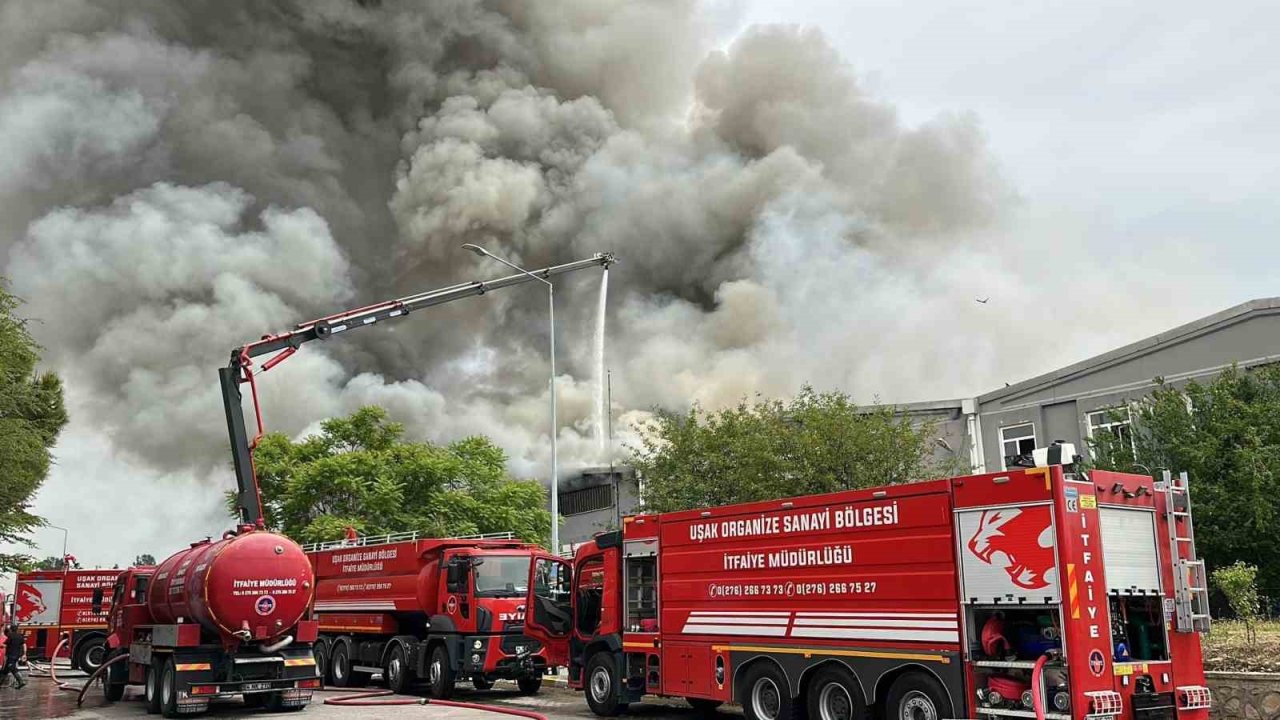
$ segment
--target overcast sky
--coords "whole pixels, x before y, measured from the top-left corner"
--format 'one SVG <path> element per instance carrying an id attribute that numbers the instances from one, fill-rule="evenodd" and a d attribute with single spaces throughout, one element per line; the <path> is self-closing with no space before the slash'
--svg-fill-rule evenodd
<path id="1" fill-rule="evenodd" d="M 1255 297 L 1276 295 L 1275 268 L 1280 256 L 1280 206 L 1274 201 L 1280 186 L 1280 52 L 1268 29 L 1280 25 L 1280 3 L 1245 0 L 1211 3 L 1178 0 L 1119 3 L 1106 0 L 1040 0 L 1030 3 L 994 3 L 981 0 L 921 0 L 907 4 L 886 0 L 793 0 L 750 4 L 746 21 L 799 23 L 820 26 L 874 91 L 897 105 L 909 122 L 920 122 L 943 112 L 973 112 L 978 116 L 995 155 L 1025 201 L 1024 211 L 1080 228 L 1085 251 L 1115 257 L 1119 268 L 1151 258 L 1170 264 L 1167 256 L 1193 247 L 1184 269 L 1185 285 L 1168 291 L 1196 295 L 1206 312 Z M 1216 264 L 1202 264 L 1205 250 Z"/>
<path id="2" fill-rule="evenodd" d="M 922 123 L 942 113 L 974 113 L 1006 177 L 1019 194 L 1026 232 L 1065 240 L 1081 255 L 1097 259 L 1116 284 L 1133 285 L 1133 312 L 1117 307 L 1115 325 L 1098 328 L 1095 346 L 1062 349 L 1062 364 L 1256 297 L 1279 295 L 1275 277 L 1280 210 L 1272 198 L 1280 188 L 1280 137 L 1275 130 L 1280 110 L 1280 53 L 1269 31 L 1280 24 L 1280 4 L 1231 0 L 1226 3 L 1061 1 L 1016 4 L 971 0 L 919 0 L 905 5 L 895 1 L 801 0 L 745 2 L 724 27 L 726 41 L 749 23 L 780 22 L 819 26 L 875 94 L 896 106 L 909 124 Z M 94 528 L 122 563 L 147 547 L 133 538 L 137 517 L 185 505 L 195 481 L 173 476 L 146 498 L 133 498 L 130 515 L 95 512 L 107 489 L 84 490 L 106 481 L 96 470 L 120 461 L 90 428 L 71 428 L 63 437 L 51 486 L 79 489 L 57 504 L 37 502 L 37 510 L 56 524 L 79 525 L 81 557 L 96 553 L 83 545 L 83 517 L 94 516 L 103 524 Z M 212 505 L 188 516 L 184 536 L 218 531 L 226 521 Z M 1043 282 L 1062 284 L 1064 302 L 1070 302 L 1070 265 L 1045 264 Z M 60 553 L 63 533 L 48 528 L 36 534 L 39 556 Z M 993 325 L 1027 321 L 1029 308 L 992 307 Z M 1164 314 L 1149 312 L 1155 292 L 1173 295 Z M 1158 267 L 1167 287 L 1143 282 L 1147 269 Z M 153 469 L 110 466 L 110 473 L 156 474 Z M 957 387 L 953 395 L 983 392 L 990 387 Z M 887 402 L 921 399 L 882 397 Z"/>

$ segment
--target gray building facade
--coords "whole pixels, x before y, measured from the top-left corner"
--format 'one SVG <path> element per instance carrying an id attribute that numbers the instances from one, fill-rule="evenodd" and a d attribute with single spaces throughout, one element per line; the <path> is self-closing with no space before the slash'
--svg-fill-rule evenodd
<path id="1" fill-rule="evenodd" d="M 1088 440 L 1097 429 L 1105 427 L 1122 434 L 1128 423 L 1129 406 L 1152 392 L 1158 377 L 1176 388 L 1193 380 L 1207 381 L 1234 364 L 1244 369 L 1280 361 L 1280 297 L 1251 301 L 1042 375 L 968 399 L 898 405 L 896 409 L 907 416 L 932 419 L 938 425 L 937 458 L 958 458 L 978 472 L 995 472 L 1005 469 L 1006 456 L 1022 454 L 1058 440 L 1075 444 L 1078 451 L 1087 452 Z"/>
<path id="2" fill-rule="evenodd" d="M 621 517 L 635 513 L 639 504 L 639 490 L 636 473 L 628 465 L 584 469 L 579 475 L 562 479 L 559 484 L 559 507 L 562 523 L 560 531 L 561 552 L 570 550 L 597 534 L 621 527 Z"/>

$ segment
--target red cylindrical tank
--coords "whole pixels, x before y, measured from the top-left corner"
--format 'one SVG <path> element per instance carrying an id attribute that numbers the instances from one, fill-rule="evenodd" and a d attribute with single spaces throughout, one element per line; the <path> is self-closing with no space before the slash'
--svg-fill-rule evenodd
<path id="1" fill-rule="evenodd" d="M 264 531 L 248 531 L 221 540 L 200 542 L 164 560 L 157 568 L 148 591 L 148 606 L 156 623 L 194 622 L 226 641 L 238 636 L 242 639 L 267 640 L 284 634 L 300 621 L 311 606 L 314 589 L 314 577 L 310 562 L 299 546 L 284 536 Z"/>
<path id="2" fill-rule="evenodd" d="M 428 614 L 434 614 L 440 612 L 437 606 L 439 602 L 439 553 L 437 553 L 425 562 L 418 576 L 416 591 L 419 607 Z"/>

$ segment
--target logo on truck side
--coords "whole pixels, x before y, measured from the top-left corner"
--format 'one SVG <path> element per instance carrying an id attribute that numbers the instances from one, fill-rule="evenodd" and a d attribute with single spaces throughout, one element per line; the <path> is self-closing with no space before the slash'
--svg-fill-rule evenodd
<path id="1" fill-rule="evenodd" d="M 1047 587 L 1051 584 L 1047 576 L 1054 570 L 1053 537 L 1049 505 L 1020 508 L 1001 508 L 984 511 L 976 531 L 967 542 L 968 550 L 985 563 L 1002 568 L 1016 586 L 1026 589 L 1038 589 Z"/>

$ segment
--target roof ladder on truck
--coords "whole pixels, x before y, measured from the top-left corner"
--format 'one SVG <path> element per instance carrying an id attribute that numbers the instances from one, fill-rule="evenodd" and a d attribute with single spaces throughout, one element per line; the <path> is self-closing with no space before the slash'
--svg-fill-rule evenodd
<path id="1" fill-rule="evenodd" d="M 1174 601 L 1177 632 L 1208 632 L 1210 625 L 1207 575 L 1203 559 L 1198 558 L 1196 553 L 1190 495 L 1187 472 L 1181 472 L 1176 478 L 1167 470 L 1162 473 L 1165 487 L 1168 494 L 1165 510 L 1174 572 L 1175 594 Z"/>

